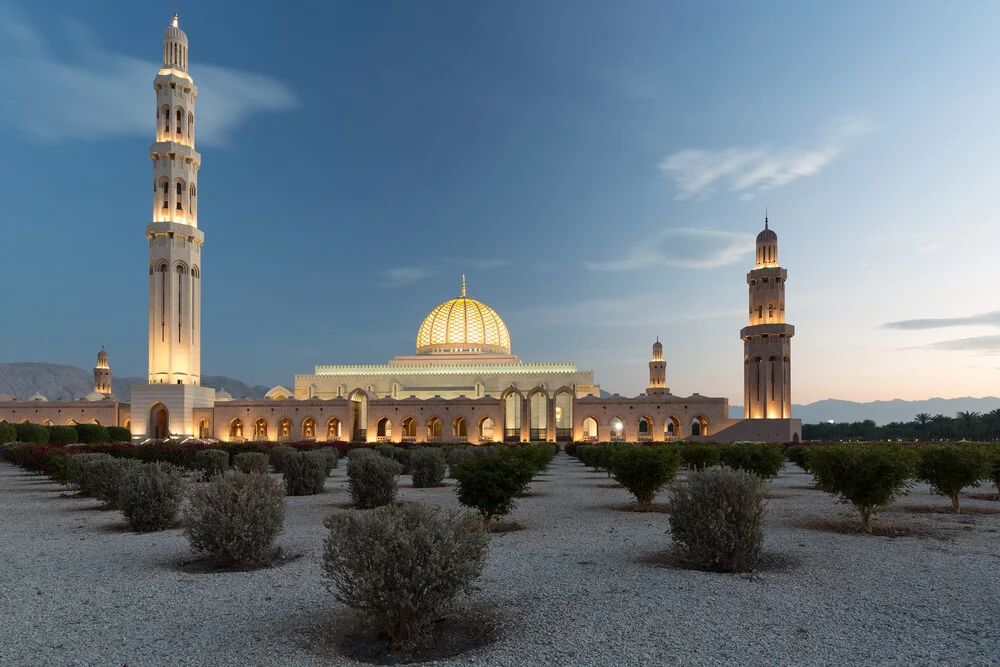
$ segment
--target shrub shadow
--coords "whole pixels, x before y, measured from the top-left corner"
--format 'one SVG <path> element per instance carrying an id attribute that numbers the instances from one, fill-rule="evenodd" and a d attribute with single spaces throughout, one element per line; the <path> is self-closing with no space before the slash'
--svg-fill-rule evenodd
<path id="1" fill-rule="evenodd" d="M 803 560 L 799 555 L 780 551 L 764 550 L 761 555 L 753 571 L 735 572 L 705 567 L 686 558 L 683 548 L 676 546 L 667 550 L 650 553 L 637 559 L 637 563 L 649 565 L 656 567 L 687 570 L 720 574 L 740 574 L 752 580 L 758 578 L 759 573 L 780 573 L 793 571 L 801 566 Z"/>
<path id="2" fill-rule="evenodd" d="M 199 556 L 172 563 L 173 568 L 188 574 L 212 574 L 228 572 L 245 572 L 280 567 L 294 562 L 304 557 L 303 553 L 289 553 L 279 547 L 274 552 L 270 561 L 266 564 L 262 565 L 246 566 L 234 565 L 222 562 L 211 556 Z"/>
<path id="3" fill-rule="evenodd" d="M 966 494 L 968 498 L 972 499 L 988 501 L 1000 501 L 1000 494 L 994 491 L 995 492 L 975 492 Z"/>
<path id="4" fill-rule="evenodd" d="M 652 503 L 648 511 L 644 512 L 638 510 L 636 501 L 605 505 L 600 505 L 594 506 L 600 509 L 607 509 L 638 514 L 645 514 L 656 513 L 669 514 L 668 505 L 665 503 Z"/>
<path id="5" fill-rule="evenodd" d="M 906 537 L 925 539 L 932 539 L 945 541 L 949 538 L 940 531 L 925 525 L 915 525 L 911 523 L 900 523 L 882 513 L 874 516 L 871 523 L 873 532 L 869 536 L 893 538 Z M 856 516 L 849 517 L 812 517 L 792 522 L 792 526 L 804 529 L 848 535 L 868 536 L 863 530 L 860 518 Z"/>
<path id="6" fill-rule="evenodd" d="M 390 640 L 376 629 L 370 621 L 356 614 L 352 614 L 333 623 L 317 626 L 311 634 L 310 648 L 335 654 L 330 658 L 349 658 L 366 664 L 383 665 L 414 664 L 451 659 L 482 648 L 497 641 L 503 634 L 505 624 L 498 610 L 498 605 L 478 601 L 460 604 L 446 615 L 433 621 L 430 635 L 421 646 L 409 652 L 393 648 Z M 335 632 L 329 632 L 330 627 L 338 628 Z"/>
<path id="7" fill-rule="evenodd" d="M 962 506 L 960 514 L 955 512 L 950 504 L 933 504 L 931 505 L 910 505 L 893 508 L 897 511 L 920 514 L 935 514 L 950 515 L 956 518 L 960 518 L 967 515 L 1000 515 L 1000 508 L 990 507 Z"/>

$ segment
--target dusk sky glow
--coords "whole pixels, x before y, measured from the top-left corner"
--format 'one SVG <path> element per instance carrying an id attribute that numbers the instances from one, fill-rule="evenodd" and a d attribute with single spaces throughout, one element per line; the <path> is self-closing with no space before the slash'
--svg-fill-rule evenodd
<path id="1" fill-rule="evenodd" d="M 786 320 L 797 328 L 792 344 L 793 402 L 980 396 L 1000 394 L 999 132 L 1000 4 L 993 2 L 728 2 L 596 1 L 272 3 L 220 0 L 177 7 L 190 43 L 191 73 L 198 88 L 199 226 L 204 232 L 202 366 L 205 375 L 226 375 L 253 384 L 285 384 L 319 364 L 383 363 L 395 355 L 412 354 L 418 326 L 435 305 L 458 295 L 464 273 L 470 296 L 495 308 L 510 329 L 513 352 L 525 361 L 576 361 L 607 391 L 635 395 L 647 386 L 650 345 L 660 335 L 671 390 L 743 400 L 741 327 L 747 325 L 747 273 L 753 266 L 753 240 L 768 213 L 788 275 Z M 0 128 L 4 143 L 6 325 L 0 335 L 0 362 L 43 361 L 89 367 L 105 344 L 115 375 L 146 376 L 147 244 L 155 102 L 152 85 L 173 3 L 0 1 Z"/>

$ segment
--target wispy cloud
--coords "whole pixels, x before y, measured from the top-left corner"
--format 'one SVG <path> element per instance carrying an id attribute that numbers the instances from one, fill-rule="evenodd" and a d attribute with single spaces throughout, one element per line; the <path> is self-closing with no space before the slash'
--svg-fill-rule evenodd
<path id="1" fill-rule="evenodd" d="M 379 284 L 384 287 L 399 287 L 409 285 L 429 277 L 433 272 L 428 268 L 420 266 L 412 267 L 397 267 L 386 271 L 381 274 Z"/>
<path id="2" fill-rule="evenodd" d="M 95 140 L 124 135 L 150 135 L 154 126 L 151 80 L 160 67 L 160 63 L 106 50 L 98 45 L 90 29 L 82 23 L 66 21 L 51 41 L 60 43 L 58 52 L 49 46 L 49 38 L 13 9 L 0 26 L 0 54 L 5 64 L 0 70 L 0 85 L 5 90 L 0 99 L 0 124 L 46 141 Z M 226 144 L 230 135 L 254 114 L 295 108 L 298 104 L 296 96 L 288 86 L 270 77 L 217 65 L 192 63 L 192 75 L 200 89 L 197 104 L 197 138 L 200 143 L 217 146 Z M 154 41 L 150 50 L 154 53 L 159 51 Z"/>
<path id="3" fill-rule="evenodd" d="M 573 302 L 529 307 L 512 313 L 508 321 L 521 323 L 524 329 L 543 329 L 568 325 L 585 328 L 622 327 L 654 327 L 668 322 L 657 322 L 657 314 L 651 314 L 650 304 L 662 299 L 662 295 L 653 293 L 637 293 L 619 298 L 595 298 Z M 669 321 L 675 323 L 737 317 L 746 314 L 743 309 L 717 309 L 688 312 L 666 316 Z"/>
<path id="4" fill-rule="evenodd" d="M 1000 326 L 1000 311 L 994 311 L 970 316 L 946 318 L 911 319 L 886 323 L 881 327 L 886 329 L 909 330 L 923 330 L 962 326 L 989 325 Z"/>
<path id="5" fill-rule="evenodd" d="M 851 138 L 872 131 L 872 123 L 864 118 L 843 118 L 827 126 L 820 134 L 819 139 L 811 143 L 782 146 L 767 144 L 734 147 L 718 150 L 686 149 L 667 155 L 658 166 L 661 172 L 675 183 L 678 190 L 677 199 L 703 198 L 720 188 L 739 194 L 740 200 L 746 201 L 754 198 L 758 193 L 775 189 L 802 177 L 816 174 L 840 155 Z"/>
<path id="6" fill-rule="evenodd" d="M 665 231 L 651 240 L 634 246 L 624 257 L 587 262 L 587 268 L 598 271 L 625 271 L 666 266 L 690 268 L 713 268 L 734 263 L 753 250 L 754 237 L 746 234 L 694 228 L 678 228 Z"/>
<path id="7" fill-rule="evenodd" d="M 966 352 L 979 352 L 985 354 L 1000 354 L 1000 335 L 987 335 L 951 340 L 941 341 L 922 346 L 926 349 Z"/>

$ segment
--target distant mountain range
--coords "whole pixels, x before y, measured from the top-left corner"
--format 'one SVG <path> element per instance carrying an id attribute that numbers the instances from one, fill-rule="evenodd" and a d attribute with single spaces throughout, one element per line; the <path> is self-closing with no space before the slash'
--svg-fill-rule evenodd
<path id="1" fill-rule="evenodd" d="M 912 421 L 917 413 L 943 414 L 952 418 L 958 411 L 970 411 L 985 413 L 1000 407 L 1000 398 L 991 396 L 980 398 L 967 397 L 950 399 L 934 398 L 925 400 L 909 401 L 897 399 L 887 401 L 857 402 L 833 399 L 827 399 L 804 405 L 792 404 L 792 415 L 805 423 L 838 422 L 852 422 L 870 419 L 881 425 L 893 422 L 905 422 Z M 730 405 L 730 418 L 743 418 L 743 407 Z"/>
<path id="2" fill-rule="evenodd" d="M 39 362 L 0 363 L 0 392 L 12 395 L 19 399 L 25 399 L 38 392 L 50 400 L 73 400 L 81 398 L 93 391 L 93 371 L 71 366 Z M 235 398 L 262 398 L 272 387 L 260 386 L 250 386 L 238 380 L 222 376 L 202 376 L 202 385 L 227 391 Z M 131 385 L 147 383 L 147 378 L 112 376 L 112 389 L 117 400 L 126 402 L 130 400 Z"/>

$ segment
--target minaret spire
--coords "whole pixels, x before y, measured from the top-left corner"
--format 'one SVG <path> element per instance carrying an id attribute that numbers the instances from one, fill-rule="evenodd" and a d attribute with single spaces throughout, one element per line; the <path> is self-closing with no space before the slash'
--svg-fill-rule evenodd
<path id="1" fill-rule="evenodd" d="M 462 288 L 461 295 L 464 299 L 466 296 L 466 279 L 464 273 L 462 276 Z"/>
<path id="2" fill-rule="evenodd" d="M 176 28 L 179 28 L 179 22 L 178 13 L 175 5 L 175 9 L 173 15 L 172 26 Z"/>

